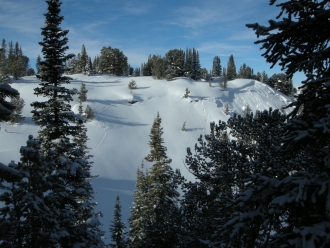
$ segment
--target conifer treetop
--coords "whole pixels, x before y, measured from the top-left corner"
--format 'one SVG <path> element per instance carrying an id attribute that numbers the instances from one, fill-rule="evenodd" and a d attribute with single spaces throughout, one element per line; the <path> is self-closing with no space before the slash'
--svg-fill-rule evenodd
<path id="1" fill-rule="evenodd" d="M 161 126 L 161 120 L 160 116 L 158 112 L 151 129 L 149 137 L 150 137 L 149 145 L 151 149 L 150 154 L 148 154 L 145 158 L 146 161 L 151 162 L 159 162 L 167 158 L 166 152 L 167 148 L 161 144 L 165 143 L 164 142 L 163 138 L 161 137 L 163 133 L 163 129 Z"/>

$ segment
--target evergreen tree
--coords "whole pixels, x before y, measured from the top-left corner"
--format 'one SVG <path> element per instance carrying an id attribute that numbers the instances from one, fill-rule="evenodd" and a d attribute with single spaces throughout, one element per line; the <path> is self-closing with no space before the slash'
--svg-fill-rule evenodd
<path id="1" fill-rule="evenodd" d="M 146 197 L 147 189 L 146 180 L 146 176 L 143 171 L 144 167 L 144 164 L 142 160 L 141 168 L 138 168 L 137 173 L 136 184 L 136 188 L 133 194 L 133 199 L 134 199 L 130 217 L 129 221 L 130 225 L 128 241 L 129 246 L 136 248 L 141 248 L 145 247 L 146 237 L 146 222 L 148 218 L 146 208 Z"/>
<path id="2" fill-rule="evenodd" d="M 199 54 L 197 50 L 194 48 L 193 47 L 192 54 L 192 63 L 191 78 L 197 81 L 198 80 L 201 78 L 201 67 L 199 58 Z"/>
<path id="3" fill-rule="evenodd" d="M 36 60 L 36 64 L 37 74 L 40 74 L 41 70 L 40 69 L 41 64 L 40 66 L 41 60 L 41 59 L 40 55 L 38 55 Z"/>
<path id="4" fill-rule="evenodd" d="M 80 55 L 80 59 L 79 64 L 80 69 L 83 74 L 87 74 L 89 68 L 88 64 L 89 62 L 89 58 L 87 54 L 86 49 L 83 43 Z"/>
<path id="5" fill-rule="evenodd" d="M 114 211 L 114 219 L 110 227 L 111 238 L 114 243 L 114 244 L 111 245 L 111 247 L 118 248 L 122 248 L 126 247 L 125 236 L 125 225 L 121 220 L 122 215 L 121 214 L 121 206 L 120 202 L 119 195 L 117 195 L 116 200 Z"/>
<path id="6" fill-rule="evenodd" d="M 5 39 L 3 39 L 2 42 L 0 50 L 0 84 L 9 83 L 7 84 L 11 83 L 11 82 L 10 78 L 8 74 L 9 74 L 8 67 L 8 60 L 6 55 L 7 53 L 7 48 Z"/>
<path id="7" fill-rule="evenodd" d="M 236 78 L 237 77 L 236 66 L 235 64 L 233 55 L 230 55 L 227 66 L 227 76 L 228 80 L 232 80 Z"/>
<path id="8" fill-rule="evenodd" d="M 95 117 L 94 111 L 92 109 L 89 105 L 87 105 L 84 114 L 85 112 L 85 116 L 87 120 L 93 120 Z"/>
<path id="9" fill-rule="evenodd" d="M 103 47 L 101 50 L 101 54 L 99 60 L 100 60 L 98 66 L 100 71 L 104 73 L 108 73 L 113 74 L 119 76 L 123 75 L 126 70 L 128 66 L 127 62 L 127 58 L 123 53 L 123 52 L 116 48 L 112 48 L 109 46 L 107 47 Z"/>
<path id="10" fill-rule="evenodd" d="M 169 50 L 165 55 L 165 59 L 168 71 L 169 69 L 173 72 L 170 73 L 174 76 L 171 77 L 176 77 L 183 76 L 184 70 L 184 62 L 185 58 L 184 55 L 184 51 L 180 49 L 171 49 L 173 50 Z"/>
<path id="11" fill-rule="evenodd" d="M 236 153 L 245 158 L 246 162 L 237 167 L 238 172 L 235 177 L 239 192 L 235 195 L 235 199 L 232 208 L 236 209 L 237 213 L 233 218 L 224 225 L 219 225 L 215 236 L 219 236 L 216 242 L 224 242 L 230 247 L 267 247 L 268 238 L 271 232 L 276 232 L 281 222 L 281 218 L 270 210 L 271 206 L 269 202 L 274 199 L 273 192 L 269 187 L 271 184 L 275 184 L 290 171 L 290 164 L 287 163 L 287 158 L 276 151 L 281 145 L 281 137 L 277 134 L 281 133 L 282 127 L 285 120 L 285 115 L 282 115 L 278 109 L 274 111 L 270 110 L 261 112 L 257 111 L 255 115 L 248 113 L 244 116 L 235 115 L 229 119 L 227 124 L 231 131 L 231 135 L 239 145 L 236 148 Z M 287 167 L 284 172 L 281 168 L 283 165 Z M 273 181 L 269 179 L 276 176 Z"/>
<path id="12" fill-rule="evenodd" d="M 87 95 L 88 89 L 87 91 L 85 83 L 81 83 L 81 87 L 80 89 L 78 98 L 80 103 L 88 101 L 87 100 Z"/>
<path id="13" fill-rule="evenodd" d="M 88 57 L 88 59 L 87 72 L 88 76 L 91 76 L 93 73 L 93 65 L 91 59 L 91 57 Z"/>
<path id="14" fill-rule="evenodd" d="M 175 247 L 178 243 L 178 235 L 180 227 L 180 215 L 178 205 L 178 200 L 179 194 L 177 191 L 181 178 L 180 174 L 173 171 L 170 165 L 171 161 L 166 154 L 166 148 L 162 145 L 164 142 L 162 136 L 163 133 L 161 125 L 161 119 L 158 113 L 151 129 L 149 146 L 150 144 L 151 151 L 145 159 L 149 162 L 154 162 L 149 173 L 145 178 L 145 184 L 143 193 L 144 197 L 143 198 L 144 204 L 139 214 L 140 218 L 145 218 L 141 223 L 140 230 L 144 232 L 134 236 L 130 235 L 131 240 L 137 239 L 137 245 L 132 247 L 139 247 L 138 245 L 142 245 L 142 247 Z"/>
<path id="15" fill-rule="evenodd" d="M 91 179 L 90 170 L 90 162 L 85 158 L 84 150 L 78 147 L 77 144 L 71 141 L 69 137 L 75 137 L 82 131 L 81 126 L 82 120 L 75 115 L 71 110 L 71 105 L 72 97 L 78 91 L 65 88 L 62 84 L 69 84 L 70 78 L 63 76 L 65 69 L 65 62 L 74 55 L 65 55 L 65 52 L 68 48 L 67 44 L 68 40 L 66 37 L 68 30 L 63 30 L 59 27 L 64 17 L 59 15 L 61 3 L 59 0 L 47 0 L 48 11 L 45 15 L 46 19 L 46 25 L 42 28 L 43 41 L 38 43 L 43 47 L 44 60 L 41 63 L 41 74 L 36 76 L 41 82 L 39 87 L 35 89 L 35 94 L 48 97 L 48 101 L 42 102 L 34 102 L 30 105 L 34 108 L 32 118 L 36 124 L 41 126 L 39 133 L 39 137 L 45 140 L 40 151 L 42 155 L 52 158 L 48 168 L 51 172 L 48 181 L 52 186 L 48 193 L 51 207 L 51 217 L 57 220 L 56 229 L 52 235 L 54 238 L 57 246 L 70 247 L 77 246 L 83 244 L 88 247 L 96 247 L 102 244 L 98 227 L 100 224 L 97 219 L 98 214 L 93 213 L 95 205 L 92 200 L 93 191 L 89 180 Z"/>
<path id="16" fill-rule="evenodd" d="M 4 41 L 3 39 L 2 44 L 0 51 L 0 104 L 0 121 L 6 121 L 10 120 L 10 117 L 15 107 L 12 103 L 8 102 L 6 98 L 10 98 L 19 97 L 19 92 L 11 87 L 9 84 L 10 83 L 10 79 L 7 73 L 8 73 L 8 69 L 7 65 L 8 61 L 6 58 L 6 48 L 5 39 Z"/>
<path id="17" fill-rule="evenodd" d="M 193 59 L 192 50 L 187 48 L 186 51 L 185 55 L 184 72 L 185 76 L 190 77 L 190 76 L 192 72 L 192 67 Z"/>
<path id="18" fill-rule="evenodd" d="M 205 135 L 204 140 L 201 134 L 195 147 L 195 153 L 194 156 L 190 148 L 187 148 L 187 154 L 185 162 L 189 170 L 197 179 L 193 182 L 186 182 L 183 186 L 184 197 L 181 206 L 183 213 L 183 224 L 184 228 L 181 239 L 182 247 L 209 247 L 208 245 L 217 238 L 214 236 L 217 226 L 225 224 L 235 213 L 234 208 L 230 208 L 234 198 L 235 183 L 236 165 L 242 165 L 245 161 L 241 159 L 235 151 L 238 144 L 233 141 L 229 141 L 227 128 L 225 122 L 219 122 L 219 126 L 212 122 L 210 126 L 211 130 L 210 135 Z"/>
<path id="19" fill-rule="evenodd" d="M 3 187 L 4 193 L 0 198 L 7 206 L 0 211 L 1 217 L 6 220 L 15 225 L 15 232 L 10 239 L 2 240 L 2 245 L 9 245 L 9 247 L 56 247 L 57 241 L 53 234 L 57 232 L 56 230 L 59 226 L 57 221 L 52 214 L 51 200 L 51 196 L 47 193 L 51 187 L 49 180 L 51 172 L 51 166 L 48 166 L 51 159 L 41 155 L 40 150 L 41 140 L 35 140 L 31 134 L 26 145 L 20 148 L 21 160 L 18 164 L 10 163 L 6 169 L 12 173 L 14 171 L 16 175 L 15 180 L 9 178 L 5 174 L 1 174 L 1 179 L 7 182 L 7 186 Z"/>
<path id="20" fill-rule="evenodd" d="M 11 123 L 18 123 L 24 119 L 23 115 L 22 117 L 22 112 L 24 105 L 25 107 L 25 103 L 24 99 L 23 99 L 18 96 L 19 97 L 12 97 L 11 99 L 11 103 L 15 108 L 12 112 L 10 118 Z"/>
<path id="21" fill-rule="evenodd" d="M 152 65 L 151 69 L 152 73 L 152 77 L 155 79 L 160 79 L 164 78 L 164 72 L 165 74 L 164 67 L 164 59 L 159 56 L 153 56 L 152 59 Z"/>
<path id="22" fill-rule="evenodd" d="M 218 77 L 222 75 L 222 70 L 220 58 L 219 56 L 215 56 L 213 60 L 212 73 L 212 77 Z"/>
<path id="23" fill-rule="evenodd" d="M 261 75 L 261 82 L 266 83 L 268 82 L 268 76 L 266 72 L 264 70 Z"/>
<path id="24" fill-rule="evenodd" d="M 265 36 L 254 43 L 262 44 L 261 48 L 265 50 L 263 57 L 274 66 L 278 61 L 290 79 L 296 71 L 305 72 L 306 80 L 302 82 L 304 90 L 290 106 L 295 108 L 288 116 L 287 123 L 285 129 L 282 149 L 278 152 L 290 157 L 291 173 L 278 182 L 269 186 L 264 192 L 273 190 L 271 205 L 270 211 L 280 216 L 281 225 L 276 232 L 272 232 L 269 238 L 268 246 L 327 247 L 330 243 L 329 232 L 330 228 L 329 209 L 329 196 L 328 171 L 330 158 L 329 141 L 329 101 L 330 97 L 329 83 L 330 79 L 329 60 L 329 6 L 328 1 L 319 1 L 307 0 L 302 2 L 290 1 L 281 2 L 278 6 L 281 10 L 277 18 L 283 18 L 278 21 L 271 20 L 268 27 L 257 24 L 247 24 L 248 28 L 253 28 L 259 36 Z M 304 106 L 302 112 L 297 116 L 300 106 Z M 285 170 L 285 165 L 280 169 Z M 277 2 L 273 0 L 271 4 Z M 270 179 L 275 181 L 275 177 Z"/>

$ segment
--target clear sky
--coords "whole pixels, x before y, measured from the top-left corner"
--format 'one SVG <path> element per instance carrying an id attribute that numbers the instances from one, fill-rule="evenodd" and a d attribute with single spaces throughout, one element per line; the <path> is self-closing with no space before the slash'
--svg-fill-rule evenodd
<path id="1" fill-rule="evenodd" d="M 265 70 L 269 76 L 281 72 L 280 67 L 276 66 L 270 71 L 270 66 L 261 55 L 260 46 L 253 43 L 258 39 L 252 29 L 245 28 L 245 24 L 258 22 L 266 26 L 269 19 L 275 19 L 280 9 L 274 6 L 270 6 L 268 0 L 182 0 L 178 1 L 166 0 L 64 0 L 61 8 L 64 19 L 61 28 L 70 30 L 68 36 L 70 48 L 68 52 L 76 54 L 81 51 L 82 44 L 85 45 L 88 55 L 93 59 L 100 51 L 103 46 L 109 46 L 120 49 L 128 58 L 129 64 L 133 67 L 140 67 L 141 63 L 146 62 L 149 54 L 164 56 L 169 49 L 178 49 L 195 48 L 199 51 L 201 66 L 209 70 L 212 69 L 213 56 L 220 55 L 221 65 L 227 67 L 228 57 L 233 54 L 237 70 L 244 63 L 253 68 L 255 72 Z M 45 19 L 43 15 L 47 10 L 47 3 L 42 0 L 1 0 L 0 9 L 0 35 L 8 41 L 19 42 L 24 54 L 30 58 L 31 67 L 35 68 L 35 61 L 38 55 L 42 55 L 38 42 L 42 40 L 41 31 Z M 304 77 L 301 73 L 293 77 L 294 86 L 299 86 Z"/>

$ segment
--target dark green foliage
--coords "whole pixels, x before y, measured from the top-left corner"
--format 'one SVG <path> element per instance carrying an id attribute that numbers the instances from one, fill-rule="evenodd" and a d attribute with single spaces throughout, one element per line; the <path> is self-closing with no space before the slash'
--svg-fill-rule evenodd
<path id="1" fill-rule="evenodd" d="M 18 123 L 24 119 L 23 115 L 22 117 L 22 112 L 24 105 L 25 107 L 25 103 L 24 99 L 23 99 L 19 97 L 12 97 L 11 99 L 11 103 L 15 108 L 12 112 L 10 118 L 11 123 Z"/>
<path id="2" fill-rule="evenodd" d="M 87 100 L 87 95 L 88 89 L 87 91 L 85 83 L 81 83 L 81 87 L 80 89 L 78 98 L 80 103 L 88 101 Z"/>
<path id="3" fill-rule="evenodd" d="M 233 55 L 230 55 L 227 66 L 227 76 L 228 80 L 232 80 L 236 78 L 237 77 L 236 66 L 235 64 Z"/>
<path id="4" fill-rule="evenodd" d="M 165 74 L 165 69 L 164 71 L 165 66 L 165 62 L 164 59 L 159 56 L 153 56 L 151 59 L 150 63 L 152 63 L 151 69 L 152 73 L 152 77 L 155 79 L 163 79 Z"/>
<path id="5" fill-rule="evenodd" d="M 8 60 L 6 57 L 6 44 L 4 38 L 0 49 L 0 121 L 6 121 L 10 120 L 10 115 L 11 117 L 12 112 L 15 108 L 15 106 L 11 103 L 7 101 L 8 98 L 12 98 L 19 97 L 19 92 L 11 87 L 8 83 L 11 83 L 10 79 L 8 75 L 9 71 L 8 70 Z"/>
<path id="6" fill-rule="evenodd" d="M 276 89 L 284 94 L 288 96 L 290 96 L 293 90 L 293 87 L 292 80 L 288 78 L 285 74 L 281 73 L 277 74 L 274 74 L 270 77 L 266 83 L 272 87 Z"/>
<path id="7" fill-rule="evenodd" d="M 212 77 L 218 77 L 222 75 L 222 70 L 220 58 L 219 56 L 215 56 L 213 60 L 212 73 Z"/>
<path id="8" fill-rule="evenodd" d="M 185 55 L 183 50 L 179 49 L 171 49 L 173 50 L 169 50 L 165 55 L 165 58 L 166 64 L 168 68 L 166 69 L 171 70 L 172 79 L 174 77 L 184 76 L 184 69 Z"/>
<path id="9" fill-rule="evenodd" d="M 187 154 L 185 162 L 190 172 L 198 179 L 194 182 L 186 182 L 183 187 L 184 197 L 181 203 L 183 214 L 183 223 L 184 229 L 182 235 L 183 247 L 208 247 L 204 242 L 208 242 L 214 240 L 213 234 L 220 223 L 223 224 L 232 217 L 234 213 L 234 209 L 225 209 L 232 203 L 234 196 L 234 190 L 236 186 L 234 182 L 236 165 L 241 164 L 239 155 L 234 149 L 238 144 L 234 141 L 229 141 L 225 122 L 219 122 L 219 126 L 215 126 L 215 123 L 211 123 L 211 133 L 203 138 L 202 134 L 195 146 L 195 153 L 193 154 L 190 148 L 187 148 Z"/>
<path id="10" fill-rule="evenodd" d="M 292 172 L 282 180 L 269 186 L 273 191 L 271 204 L 272 208 L 271 212 L 281 216 L 281 226 L 269 238 L 269 245 L 275 247 L 281 246 L 310 247 L 327 247 L 330 243 L 330 238 L 328 234 L 330 229 L 329 208 L 329 200 L 328 196 L 329 188 L 328 180 L 329 176 L 329 143 L 330 137 L 329 126 L 330 100 L 329 33 L 329 20 L 330 14 L 328 1 L 304 0 L 306 1 L 288 1 L 282 2 L 276 5 L 282 9 L 277 17 L 282 19 L 278 21 L 270 20 L 268 26 L 262 26 L 258 24 L 247 24 L 248 28 L 253 28 L 258 36 L 265 36 L 254 43 L 262 44 L 261 48 L 266 50 L 263 55 L 273 66 L 278 62 L 289 78 L 297 71 L 303 71 L 306 75 L 306 80 L 302 82 L 304 90 L 290 106 L 295 107 L 288 117 L 283 136 L 283 145 L 279 151 L 283 155 L 291 158 L 282 169 L 290 168 Z M 302 112 L 297 116 L 300 106 L 304 106 Z M 271 5 L 277 1 L 272 0 Z"/>
<path id="11" fill-rule="evenodd" d="M 183 97 L 184 98 L 188 98 L 190 93 L 189 89 L 187 88 L 186 87 L 185 93 Z"/>
<path id="12" fill-rule="evenodd" d="M 107 47 L 103 47 L 101 50 L 101 54 L 99 58 L 98 69 L 103 72 L 101 73 L 106 73 L 113 74 L 117 76 L 121 76 L 125 74 L 127 70 L 128 65 L 127 62 L 127 58 L 122 51 L 121 51 L 117 48 L 112 48 L 109 46 Z"/>
<path id="13" fill-rule="evenodd" d="M 146 202 L 146 195 L 147 189 L 146 180 L 146 176 L 143 171 L 144 167 L 143 160 L 140 168 L 142 169 L 138 168 L 137 173 L 136 184 L 136 188 L 133 195 L 134 200 L 129 221 L 130 225 L 128 243 L 130 247 L 137 247 L 141 248 L 145 247 L 144 244 L 146 236 L 146 223 L 147 219 Z"/>
<path id="14" fill-rule="evenodd" d="M 49 204 L 53 210 L 48 217 L 57 221 L 53 226 L 56 230 L 52 233 L 56 247 L 72 247 L 80 244 L 84 244 L 88 247 L 96 247 L 103 244 L 100 237 L 99 222 L 97 218 L 99 214 L 94 213 L 95 204 L 92 197 L 93 191 L 90 181 L 92 177 L 90 173 L 91 162 L 89 162 L 84 149 L 83 141 L 78 135 L 85 132 L 82 124 L 83 120 L 80 116 L 76 116 L 71 110 L 71 106 L 72 96 L 78 92 L 74 89 L 72 90 L 62 86 L 69 83 L 70 78 L 62 75 L 66 71 L 65 62 L 74 55 L 65 55 L 65 52 L 68 48 L 67 44 L 68 40 L 66 37 L 68 30 L 63 30 L 59 27 L 64 17 L 59 15 L 61 3 L 59 0 L 47 0 L 48 7 L 48 11 L 45 15 L 46 19 L 46 25 L 42 28 L 43 41 L 39 43 L 42 47 L 42 51 L 44 56 L 44 60 L 40 62 L 41 66 L 41 72 L 37 77 L 41 82 L 39 87 L 35 89 L 35 94 L 49 98 L 44 102 L 34 102 L 30 105 L 34 108 L 32 118 L 35 123 L 40 126 L 39 137 L 45 140 L 40 150 L 40 154 L 50 159 L 48 168 L 51 170 L 47 182 L 51 184 L 51 188 L 48 192 Z M 71 141 L 71 139 L 82 141 L 76 143 Z"/>
<path id="15" fill-rule="evenodd" d="M 150 134 L 150 140 L 149 144 L 151 149 L 150 153 L 145 159 L 149 162 L 154 162 L 149 172 L 146 176 L 138 170 L 137 187 L 134 196 L 135 199 L 130 222 L 133 227 L 130 232 L 130 241 L 131 247 L 175 247 L 178 243 L 178 237 L 181 223 L 178 202 L 179 194 L 177 191 L 178 185 L 182 179 L 179 172 L 174 172 L 170 165 L 171 161 L 166 154 L 166 148 L 162 145 L 164 142 L 162 136 L 161 118 L 158 114 L 152 126 Z"/>
<path id="16" fill-rule="evenodd" d="M 238 78 L 249 79 L 254 79 L 253 70 L 252 68 L 248 66 L 244 63 L 240 68 L 237 76 Z"/>
<path id="17" fill-rule="evenodd" d="M 114 211 L 114 218 L 111 225 L 110 226 L 110 230 L 111 238 L 114 244 L 111 244 L 110 247 L 119 248 L 124 248 L 126 247 L 125 234 L 125 224 L 122 222 L 121 217 L 122 217 L 121 212 L 121 206 L 120 202 L 119 195 L 117 195 L 116 200 Z"/>
<path id="18" fill-rule="evenodd" d="M 87 105 L 84 114 L 85 112 L 85 118 L 88 120 L 93 120 L 95 117 L 94 111 L 92 109 L 89 105 Z"/>
<path id="19" fill-rule="evenodd" d="M 22 48 L 19 45 L 17 41 L 14 46 L 12 42 L 11 43 L 10 41 L 9 46 L 8 56 L 6 60 L 7 66 L 8 74 L 12 75 L 15 80 L 19 79 L 20 77 L 25 76 L 28 68 L 29 62 L 29 58 L 23 54 Z"/>

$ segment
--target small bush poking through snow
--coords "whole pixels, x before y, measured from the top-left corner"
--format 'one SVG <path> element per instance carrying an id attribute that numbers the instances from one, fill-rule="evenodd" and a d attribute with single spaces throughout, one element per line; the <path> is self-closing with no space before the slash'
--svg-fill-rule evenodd
<path id="1" fill-rule="evenodd" d="M 185 120 L 181 128 L 181 131 L 186 131 L 186 122 Z"/>
<path id="2" fill-rule="evenodd" d="M 136 84 L 135 80 L 131 80 L 128 85 L 128 87 L 131 91 L 132 90 L 137 88 L 137 84 Z"/>
<path id="3" fill-rule="evenodd" d="M 186 88 L 185 93 L 183 96 L 183 98 L 188 98 L 189 96 L 190 91 L 188 90 L 190 89 Z"/>

